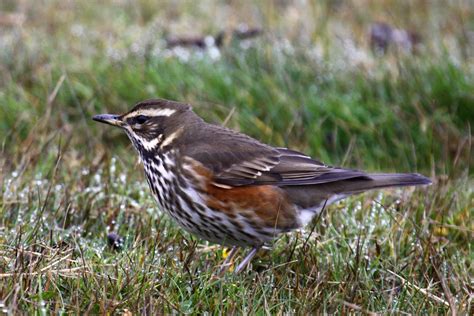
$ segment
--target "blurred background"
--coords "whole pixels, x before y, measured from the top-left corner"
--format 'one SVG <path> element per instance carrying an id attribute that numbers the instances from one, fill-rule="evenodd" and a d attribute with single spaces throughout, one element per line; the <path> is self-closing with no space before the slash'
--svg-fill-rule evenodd
<path id="1" fill-rule="evenodd" d="M 337 312 L 344 308 L 387 312 L 444 313 L 455 305 L 468 311 L 469 273 L 472 269 L 472 254 L 473 166 L 472 140 L 474 116 L 474 1 L 380 0 L 264 1 L 40 0 L 0 0 L 0 180 L 2 199 L 0 206 L 0 272 L 6 271 L 0 286 L 0 307 L 10 313 L 18 312 L 18 306 L 32 310 L 110 312 L 127 310 L 158 312 L 212 310 L 221 303 L 223 312 L 268 311 L 255 297 L 281 303 L 280 312 Z M 348 200 L 324 217 L 316 228 L 316 251 L 310 256 L 306 246 L 293 248 L 305 259 L 274 272 L 282 283 L 236 281 L 228 285 L 209 285 L 209 271 L 220 262 L 222 254 L 183 233 L 157 211 L 147 189 L 137 157 L 124 133 L 91 121 L 93 114 L 125 112 L 141 100 L 158 97 L 187 102 L 207 121 L 237 129 L 269 144 L 300 150 L 329 164 L 374 171 L 420 172 L 433 178 L 434 186 L 416 194 L 377 195 L 378 205 L 363 197 Z M 297 234 L 278 242 L 273 257 L 262 256 L 262 266 L 286 265 L 293 254 L 286 246 Z M 56 266 L 74 270 L 42 278 L 32 274 L 21 284 L 11 271 L 48 271 L 59 256 L 68 257 Z M 119 232 L 127 252 L 118 254 L 106 244 L 108 232 Z M 18 257 L 18 245 L 43 256 Z M 232 292 L 237 301 L 206 301 Z M 98 288 L 106 274 L 115 281 Z M 399 275 L 416 287 L 402 287 Z M 166 257 L 149 257 L 152 248 Z M 302 285 L 299 294 L 292 292 L 296 283 Z M 109 268 L 111 262 L 124 269 Z M 318 294 L 318 300 L 306 300 Z"/>
<path id="2" fill-rule="evenodd" d="M 237 128 L 274 145 L 293 147 L 310 153 L 329 163 L 390 170 L 450 173 L 458 166 L 460 171 L 472 165 L 470 150 L 471 124 L 474 120 L 473 78 L 474 38 L 473 5 L 471 1 L 260 1 L 256 3 L 241 1 L 133 1 L 109 0 L 92 3 L 88 1 L 4 1 L 0 5 L 0 73 L 1 133 L 6 136 L 5 150 L 10 152 L 27 139 L 57 132 L 82 156 L 86 154 L 81 147 L 103 144 L 102 133 L 107 133 L 105 141 L 127 142 L 117 131 L 106 130 L 90 121 L 91 115 L 105 111 L 122 112 L 142 99 L 158 97 L 192 103 L 199 114 L 214 122 Z"/>

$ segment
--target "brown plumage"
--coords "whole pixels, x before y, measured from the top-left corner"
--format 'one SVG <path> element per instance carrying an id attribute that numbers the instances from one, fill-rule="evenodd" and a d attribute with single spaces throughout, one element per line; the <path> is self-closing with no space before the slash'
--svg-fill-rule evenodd
<path id="1" fill-rule="evenodd" d="M 95 120 L 123 128 L 142 158 L 148 183 L 160 207 L 172 217 L 186 230 L 204 239 L 221 244 L 254 248 L 236 271 L 242 270 L 259 248 L 279 234 L 304 226 L 325 206 L 349 195 L 380 188 L 399 186 L 426 185 L 432 182 L 420 174 L 372 174 L 361 171 L 328 166 L 299 152 L 284 148 L 276 148 L 262 143 L 248 136 L 223 127 L 206 123 L 192 111 L 189 105 L 171 101 L 157 99 L 140 102 L 130 111 L 122 115 L 97 115 Z"/>

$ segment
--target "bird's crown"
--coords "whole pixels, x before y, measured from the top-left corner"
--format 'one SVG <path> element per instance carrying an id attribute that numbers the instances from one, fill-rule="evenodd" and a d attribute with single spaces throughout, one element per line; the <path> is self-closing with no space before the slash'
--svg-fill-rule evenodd
<path id="1" fill-rule="evenodd" d="M 162 99 L 152 99 L 144 101 L 138 103 L 128 112 L 122 115 L 122 120 L 129 120 L 141 116 L 148 118 L 159 117 L 169 117 L 176 113 L 182 113 L 186 111 L 191 110 L 191 105 Z"/>

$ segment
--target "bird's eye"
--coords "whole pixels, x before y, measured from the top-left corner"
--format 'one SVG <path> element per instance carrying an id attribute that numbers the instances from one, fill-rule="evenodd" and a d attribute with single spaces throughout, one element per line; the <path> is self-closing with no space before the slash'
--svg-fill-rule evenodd
<path id="1" fill-rule="evenodd" d="M 138 124 L 142 124 L 146 122 L 148 119 L 148 117 L 143 115 L 139 115 L 134 118 L 134 123 Z"/>

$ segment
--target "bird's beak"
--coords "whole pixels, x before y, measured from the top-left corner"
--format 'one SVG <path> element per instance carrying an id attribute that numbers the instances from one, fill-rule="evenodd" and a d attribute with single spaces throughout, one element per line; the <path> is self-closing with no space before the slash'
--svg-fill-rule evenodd
<path id="1" fill-rule="evenodd" d="M 109 124 L 115 126 L 121 127 L 123 126 L 123 122 L 120 117 L 119 115 L 105 114 L 99 114 L 101 115 L 97 115 L 93 116 L 93 120 L 104 123 Z"/>

